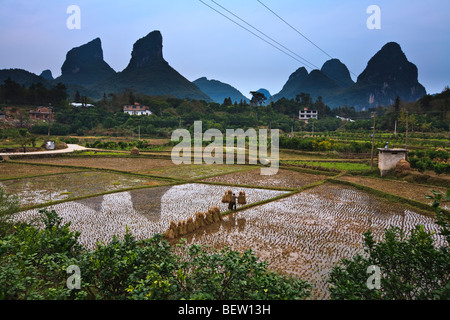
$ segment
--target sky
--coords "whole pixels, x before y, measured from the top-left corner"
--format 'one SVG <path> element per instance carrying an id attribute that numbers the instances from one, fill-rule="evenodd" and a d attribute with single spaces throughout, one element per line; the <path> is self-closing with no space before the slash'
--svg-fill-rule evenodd
<path id="1" fill-rule="evenodd" d="M 69 50 L 99 37 L 102 42 L 104 59 L 115 71 L 122 71 L 128 64 L 134 42 L 152 31 L 159 30 L 163 37 L 163 56 L 170 65 L 190 81 L 205 77 L 231 84 L 249 98 L 249 92 L 263 88 L 268 90 L 272 95 L 278 93 L 294 71 L 303 66 L 309 71 L 321 67 L 331 57 L 339 59 L 348 67 L 355 82 L 373 55 L 386 43 L 392 41 L 399 43 L 408 60 L 416 65 L 419 71 L 419 81 L 430 94 L 441 92 L 450 82 L 450 0 L 315 0 L 259 0 L 279 16 L 275 15 L 256 0 L 201 0 L 135 0 L 121 1 L 107 0 L 44 0 L 40 1 L 22 0 L 0 0 L 0 69 L 13 68 L 24 69 L 39 75 L 44 69 L 50 69 L 55 78 L 61 74 L 61 67 Z M 367 22 L 374 13 L 366 11 L 371 4 L 380 7 L 379 15 L 380 29 L 368 29 Z M 79 7 L 79 29 L 68 29 L 67 20 L 72 21 L 73 13 L 66 10 L 73 4 Z M 240 27 L 209 7 L 214 8 L 239 23 Z M 253 28 L 257 29 L 278 43 L 273 42 Z"/>

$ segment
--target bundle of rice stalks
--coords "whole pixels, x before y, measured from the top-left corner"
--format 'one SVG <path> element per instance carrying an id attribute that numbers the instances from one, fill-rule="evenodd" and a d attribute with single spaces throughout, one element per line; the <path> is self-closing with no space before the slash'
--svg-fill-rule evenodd
<path id="1" fill-rule="evenodd" d="M 197 212 L 196 215 L 194 224 L 196 229 L 200 228 L 206 225 L 206 223 L 205 218 L 203 213 L 199 212 Z"/>
<path id="2" fill-rule="evenodd" d="M 181 236 L 191 233 L 204 226 L 209 225 L 215 222 L 219 222 L 223 220 L 223 218 L 219 208 L 214 206 L 205 213 L 197 212 L 195 216 L 195 219 L 191 217 L 186 220 L 180 221 L 179 220 L 178 224 L 171 220 L 168 230 L 164 234 L 165 237 L 169 239 L 174 239 Z"/>
<path id="3" fill-rule="evenodd" d="M 229 191 L 226 191 L 222 199 L 222 203 L 229 203 L 233 201 L 233 194 L 232 190 L 227 190 Z"/>
<path id="4" fill-rule="evenodd" d="M 164 233 L 165 237 L 169 239 L 173 239 L 177 237 L 178 235 L 178 227 L 176 223 L 174 221 L 170 221 L 170 225 L 168 230 Z"/>
<path id="5" fill-rule="evenodd" d="M 134 147 L 133 148 L 130 153 L 132 155 L 138 155 L 140 154 L 139 150 L 136 146 Z"/>
<path id="6" fill-rule="evenodd" d="M 246 195 L 244 191 L 240 191 L 242 192 L 239 192 L 238 201 L 239 204 L 243 205 L 247 204 L 246 197 Z"/>
<path id="7" fill-rule="evenodd" d="M 400 173 L 407 172 L 411 170 L 411 167 L 409 162 L 403 159 L 396 164 L 395 171 Z"/>
<path id="8" fill-rule="evenodd" d="M 222 203 L 228 203 L 229 202 L 228 197 L 228 195 L 226 191 L 224 195 L 222 198 Z"/>

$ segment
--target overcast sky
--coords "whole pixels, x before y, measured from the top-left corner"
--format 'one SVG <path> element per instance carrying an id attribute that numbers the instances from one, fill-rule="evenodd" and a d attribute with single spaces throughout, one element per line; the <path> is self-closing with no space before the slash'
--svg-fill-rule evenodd
<path id="1" fill-rule="evenodd" d="M 21 68 L 39 74 L 45 69 L 50 69 L 55 77 L 59 76 L 66 54 L 71 48 L 79 46 L 100 36 L 105 60 L 115 71 L 122 71 L 128 64 L 134 42 L 154 30 L 160 30 L 163 36 L 163 55 L 171 66 L 192 82 L 202 76 L 231 84 L 248 97 L 249 91 L 264 88 L 274 94 L 279 92 L 291 73 L 304 64 L 283 53 L 232 22 L 197 0 L 130 0 L 126 1 L 100 0 L 44 0 L 40 1 L 10 0 L 0 0 L 0 68 Z M 418 66 L 419 72 L 419 82 L 424 85 L 428 93 L 441 92 L 446 85 L 450 85 L 450 1 L 446 0 L 319 0 L 315 1 L 297 0 L 260 0 L 325 52 L 345 63 L 351 72 L 354 80 L 365 68 L 369 59 L 386 43 L 392 41 L 398 42 L 409 60 Z M 308 69 L 319 68 L 330 58 L 273 14 L 256 0 L 214 0 L 218 3 L 270 37 L 297 55 L 287 52 L 299 60 L 298 55 L 314 65 Z M 368 29 L 366 23 L 371 14 L 366 13 L 369 5 L 377 5 L 381 10 L 381 29 Z M 68 29 L 66 22 L 70 16 L 66 9 L 72 4 L 80 7 L 81 29 Z M 209 0 L 202 0 L 258 35 L 262 35 Z"/>

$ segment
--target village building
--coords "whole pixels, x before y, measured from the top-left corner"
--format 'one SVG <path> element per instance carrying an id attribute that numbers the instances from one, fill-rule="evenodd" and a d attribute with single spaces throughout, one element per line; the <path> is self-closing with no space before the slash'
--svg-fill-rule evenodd
<path id="1" fill-rule="evenodd" d="M 356 121 L 349 118 L 346 118 L 338 116 L 335 117 L 343 121 L 354 122 Z"/>
<path id="2" fill-rule="evenodd" d="M 76 108 L 85 107 L 95 107 L 94 105 L 86 103 L 78 103 L 72 102 L 74 103 L 69 103 L 74 107 L 78 107 Z"/>
<path id="3" fill-rule="evenodd" d="M 380 171 L 381 176 L 385 176 L 387 173 L 395 168 L 399 161 L 406 160 L 408 149 L 392 148 L 378 148 L 379 153 L 378 160 L 378 167 Z"/>
<path id="4" fill-rule="evenodd" d="M 132 105 L 126 105 L 123 107 L 124 113 L 127 113 L 131 115 L 137 115 L 139 116 L 144 115 L 148 116 L 152 114 L 152 112 L 150 111 L 148 106 L 146 106 L 142 105 L 137 102 L 136 102 Z"/>
<path id="5" fill-rule="evenodd" d="M 44 120 L 44 121 L 53 119 L 54 116 L 53 113 L 52 109 L 48 107 L 39 107 L 35 110 L 30 110 L 29 113 L 31 119 L 34 120 Z"/>
<path id="6" fill-rule="evenodd" d="M 307 121 L 311 119 L 318 119 L 318 111 L 316 110 L 309 110 L 308 108 L 304 108 L 304 109 L 299 111 L 299 120 Z"/>

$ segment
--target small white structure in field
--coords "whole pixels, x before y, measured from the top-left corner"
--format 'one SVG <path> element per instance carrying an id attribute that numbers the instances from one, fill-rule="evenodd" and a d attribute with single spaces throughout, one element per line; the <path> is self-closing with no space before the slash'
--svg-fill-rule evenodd
<path id="1" fill-rule="evenodd" d="M 406 149 L 394 148 L 390 149 L 386 148 L 378 148 L 379 153 L 378 158 L 378 167 L 380 170 L 381 176 L 385 176 L 390 170 L 395 169 L 397 163 L 401 160 L 406 160 L 408 150 Z"/>

